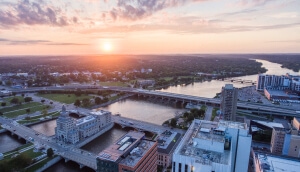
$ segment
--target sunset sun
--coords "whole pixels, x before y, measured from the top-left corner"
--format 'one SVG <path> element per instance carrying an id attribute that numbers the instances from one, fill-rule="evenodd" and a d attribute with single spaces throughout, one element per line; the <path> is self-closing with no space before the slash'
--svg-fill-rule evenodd
<path id="1" fill-rule="evenodd" d="M 112 44 L 110 42 L 107 42 L 103 43 L 102 47 L 103 51 L 108 52 L 112 51 Z"/>

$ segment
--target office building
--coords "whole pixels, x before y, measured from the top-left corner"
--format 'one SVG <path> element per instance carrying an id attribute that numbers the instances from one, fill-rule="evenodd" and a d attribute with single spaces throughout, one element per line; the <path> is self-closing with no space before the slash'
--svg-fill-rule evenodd
<path id="1" fill-rule="evenodd" d="M 211 171 L 220 172 L 247 172 L 252 138 L 249 134 L 247 125 L 243 123 L 228 121 L 223 121 L 215 122 L 195 119 L 192 123 L 175 150 L 173 155 L 172 172 L 213 172 Z"/>
<path id="2" fill-rule="evenodd" d="M 144 139 L 145 135 L 144 133 L 135 131 L 131 131 L 122 137 L 115 143 L 110 146 L 101 152 L 99 154 L 97 158 L 97 171 L 100 172 L 156 172 L 157 168 L 157 142 L 150 141 Z"/>
<path id="3" fill-rule="evenodd" d="M 89 112 L 88 114 L 84 114 L 82 118 L 77 119 L 70 116 L 70 114 L 79 114 L 79 112 L 73 111 L 67 111 L 64 105 L 63 106 L 60 115 L 56 121 L 57 125 L 57 127 L 55 127 L 55 135 L 59 142 L 60 141 L 61 141 L 65 143 L 70 143 L 74 144 L 85 139 L 86 138 L 93 135 L 97 133 L 107 126 L 111 124 L 111 112 L 102 110 L 94 112 Z"/>
<path id="4" fill-rule="evenodd" d="M 234 85 L 230 84 L 226 84 L 223 88 L 222 86 L 221 98 L 221 102 L 220 107 L 222 115 L 223 120 L 234 121 L 236 120 L 236 116 L 237 102 L 238 89 L 232 86 Z"/>
<path id="5" fill-rule="evenodd" d="M 172 131 L 165 130 L 162 134 L 160 134 L 157 140 L 158 144 L 158 165 L 159 165 L 165 168 L 171 166 L 173 153 L 176 147 L 179 142 L 179 139 L 181 135 L 179 133 Z"/>

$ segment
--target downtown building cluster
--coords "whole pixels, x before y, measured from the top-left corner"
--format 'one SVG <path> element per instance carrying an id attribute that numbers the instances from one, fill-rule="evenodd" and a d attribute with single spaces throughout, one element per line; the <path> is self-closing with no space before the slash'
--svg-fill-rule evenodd
<path id="1" fill-rule="evenodd" d="M 287 100 L 293 100 L 297 101 L 300 97 L 297 95 L 300 91 L 300 76 L 295 76 L 287 74 L 285 75 L 275 75 L 259 74 L 257 78 L 257 82 L 256 89 L 259 91 L 264 91 L 265 96 L 270 100 L 272 101 Z"/>

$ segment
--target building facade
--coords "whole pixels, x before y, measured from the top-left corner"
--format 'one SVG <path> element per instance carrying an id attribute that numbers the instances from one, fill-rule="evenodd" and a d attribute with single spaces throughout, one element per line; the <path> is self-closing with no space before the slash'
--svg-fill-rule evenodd
<path id="1" fill-rule="evenodd" d="M 243 123 L 224 121 L 215 122 L 202 120 L 194 120 L 187 131 L 177 147 L 173 155 L 172 172 L 213 172 L 211 171 L 220 172 L 247 172 L 252 138 L 249 134 L 247 125 Z"/>
<path id="2" fill-rule="evenodd" d="M 74 144 L 86 138 L 95 134 L 111 123 L 111 112 L 101 110 L 96 112 L 91 112 L 79 119 L 77 119 L 70 117 L 70 113 L 76 113 L 72 111 L 67 111 L 64 105 L 63 106 L 60 115 L 56 121 L 57 125 L 55 129 L 55 135 L 58 141 L 61 141 L 65 143 L 70 143 Z"/>
<path id="3" fill-rule="evenodd" d="M 232 86 L 234 85 L 231 84 L 226 84 L 223 88 L 222 86 L 221 98 L 221 102 L 220 107 L 222 115 L 224 120 L 233 121 L 237 120 L 236 119 L 236 117 L 237 101 L 238 89 Z"/>

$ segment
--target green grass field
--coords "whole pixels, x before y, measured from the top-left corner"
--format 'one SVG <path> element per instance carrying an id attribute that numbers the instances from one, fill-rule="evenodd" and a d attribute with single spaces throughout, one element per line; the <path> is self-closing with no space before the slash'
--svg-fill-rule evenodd
<path id="1" fill-rule="evenodd" d="M 38 170 L 38 169 L 42 167 L 48 162 L 57 156 L 53 156 L 52 158 L 47 157 L 47 158 L 34 165 L 30 167 L 25 170 L 27 172 L 34 172 Z"/>
<path id="2" fill-rule="evenodd" d="M 20 124 L 31 123 L 40 121 L 40 117 L 41 118 L 46 116 L 40 115 L 39 116 L 31 117 L 30 119 L 26 120 L 27 119 L 21 120 L 19 120 L 18 123 Z M 53 118 L 59 115 L 59 112 L 57 111 L 49 113 L 48 112 L 47 116 L 52 116 L 52 118 Z"/>
<path id="3" fill-rule="evenodd" d="M 47 106 L 42 104 L 38 102 L 31 102 L 29 103 L 24 103 L 20 105 L 16 105 L 12 107 L 9 107 L 1 109 L 0 110 L 4 115 L 5 116 L 9 118 L 13 118 L 17 116 L 22 115 L 27 113 L 26 110 L 27 109 L 29 108 L 30 109 L 30 113 L 33 113 L 37 111 L 40 111 L 46 108 Z"/>
<path id="4" fill-rule="evenodd" d="M 13 97 L 4 98 L 3 101 L 4 102 L 6 102 L 6 106 L 10 106 L 11 105 L 10 101 L 14 98 L 18 98 L 20 102 L 24 103 L 22 102 L 24 102 L 24 97 L 20 96 L 13 96 L 15 97 L 11 96 Z"/>
<path id="5" fill-rule="evenodd" d="M 94 97 L 82 94 L 81 96 L 77 96 L 74 94 L 37 94 L 37 96 L 43 97 L 49 99 L 63 103 L 67 104 L 71 104 L 75 102 L 76 99 L 82 100 L 82 99 L 86 98 L 90 99 Z"/>
<path id="6" fill-rule="evenodd" d="M 100 85 L 103 86 L 115 86 L 126 87 L 129 86 L 125 83 L 121 82 L 100 82 Z"/>

